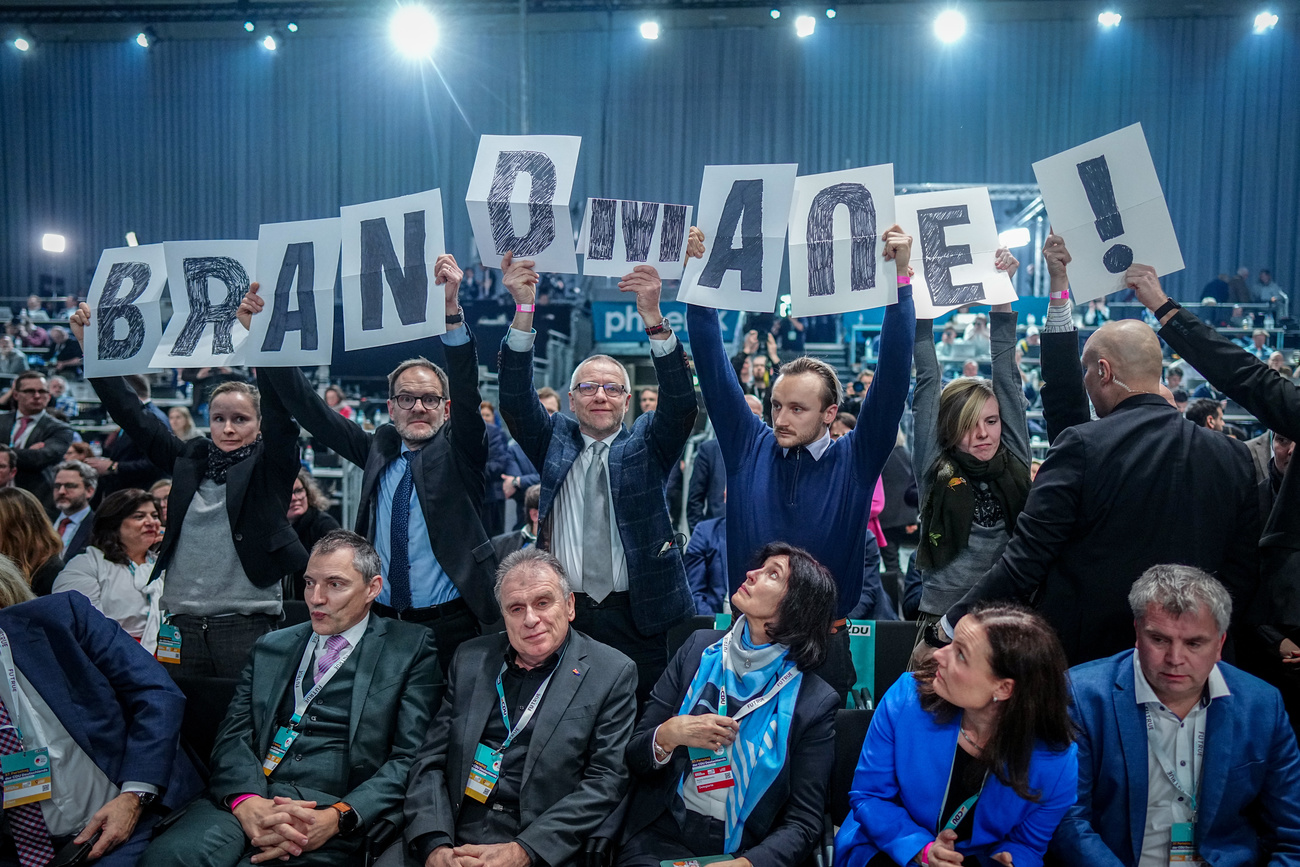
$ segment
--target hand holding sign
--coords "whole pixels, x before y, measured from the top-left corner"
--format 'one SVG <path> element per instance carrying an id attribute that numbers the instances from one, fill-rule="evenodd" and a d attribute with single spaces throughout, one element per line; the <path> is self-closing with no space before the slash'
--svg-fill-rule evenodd
<path id="1" fill-rule="evenodd" d="M 240 324 L 251 331 L 253 316 L 264 310 L 265 302 L 258 294 L 260 283 L 254 282 L 250 284 L 249 290 L 245 295 L 236 311 L 236 317 Z"/>
<path id="2" fill-rule="evenodd" d="M 910 276 L 909 263 L 913 237 L 905 233 L 898 224 L 894 224 L 883 235 L 884 249 L 883 257 L 896 263 L 897 277 Z"/>
<path id="3" fill-rule="evenodd" d="M 79 343 L 84 343 L 85 337 L 85 328 L 90 323 L 91 317 L 91 310 L 87 302 L 80 302 L 76 310 L 71 316 L 69 320 L 70 329 Z"/>
<path id="4" fill-rule="evenodd" d="M 656 268 L 648 265 L 638 265 L 628 274 L 623 277 L 618 284 L 620 291 L 634 293 L 637 299 L 636 303 L 637 311 L 647 328 L 653 328 L 662 322 L 663 318 L 659 305 L 662 285 Z M 666 339 L 667 334 L 651 336 Z"/>
<path id="5" fill-rule="evenodd" d="M 1153 313 L 1161 307 L 1169 299 L 1161 287 L 1157 271 L 1153 266 L 1135 263 L 1128 268 L 1124 276 L 1125 285 L 1134 290 L 1139 301 Z M 1173 309 L 1160 320 L 1162 325 L 1177 312 Z"/>
<path id="6" fill-rule="evenodd" d="M 536 288 L 540 278 L 534 267 L 535 261 L 527 259 L 514 259 L 513 252 L 508 251 L 501 260 L 504 284 L 516 304 L 516 312 L 511 327 L 522 332 L 531 332 L 536 298 Z"/>

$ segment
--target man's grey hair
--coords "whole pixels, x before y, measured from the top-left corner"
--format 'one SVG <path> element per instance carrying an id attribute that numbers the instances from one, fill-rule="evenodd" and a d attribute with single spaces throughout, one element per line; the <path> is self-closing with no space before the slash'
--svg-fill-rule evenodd
<path id="1" fill-rule="evenodd" d="M 1170 565 L 1157 565 L 1150 568 L 1133 584 L 1128 599 L 1135 620 L 1143 619 L 1152 603 L 1176 618 L 1185 614 L 1198 615 L 1202 605 L 1206 606 L 1214 618 L 1218 630 L 1221 634 L 1227 632 L 1232 612 L 1232 600 L 1227 591 L 1219 581 L 1207 573 L 1195 567 L 1174 564 Z"/>
<path id="2" fill-rule="evenodd" d="M 502 591 L 505 580 L 510 574 L 519 571 L 532 571 L 546 570 L 552 573 L 558 583 L 563 598 L 568 598 L 573 591 L 564 568 L 560 561 L 550 553 L 534 546 L 522 549 L 509 555 L 502 561 L 497 569 L 494 586 L 494 595 L 500 608 L 502 601 Z"/>
<path id="3" fill-rule="evenodd" d="M 84 462 L 79 460 L 66 460 L 59 463 L 55 469 L 56 473 L 67 470 L 74 471 L 80 475 L 85 486 L 92 489 L 97 486 L 98 474 L 96 470 Z"/>
<path id="4" fill-rule="evenodd" d="M 352 549 L 352 566 L 367 583 L 375 576 L 382 575 L 382 564 L 379 556 L 372 545 L 363 537 L 351 531 L 343 529 L 335 529 L 328 533 L 315 543 L 311 551 L 311 556 L 328 555 L 343 549 Z"/>
<path id="5" fill-rule="evenodd" d="M 579 381 L 579 375 L 582 369 L 589 363 L 595 361 L 600 361 L 607 362 L 618 367 L 623 374 L 624 384 L 630 394 L 632 390 L 630 378 L 627 369 L 622 363 L 610 356 L 598 354 L 590 356 L 576 366 L 571 376 L 571 380 L 569 390 L 571 392 L 575 390 Z"/>

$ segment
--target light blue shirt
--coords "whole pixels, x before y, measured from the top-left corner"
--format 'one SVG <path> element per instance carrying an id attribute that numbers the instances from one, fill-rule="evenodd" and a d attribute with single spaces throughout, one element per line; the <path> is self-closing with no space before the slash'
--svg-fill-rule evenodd
<path id="1" fill-rule="evenodd" d="M 412 484 L 408 528 L 409 550 L 409 574 L 412 608 L 423 608 L 442 604 L 460 597 L 460 593 L 435 556 L 429 540 L 428 527 L 417 493 L 417 486 Z M 392 505 L 395 493 L 408 462 L 399 458 L 389 464 L 382 474 L 376 512 L 375 548 L 381 559 L 385 579 L 384 586 L 376 600 L 380 604 L 391 605 L 391 590 L 388 579 L 391 556 Z M 469 331 L 462 327 L 447 332 L 442 338 L 444 345 L 463 345 L 469 342 Z M 410 453 L 412 462 L 416 453 L 403 443 L 401 453 Z"/>

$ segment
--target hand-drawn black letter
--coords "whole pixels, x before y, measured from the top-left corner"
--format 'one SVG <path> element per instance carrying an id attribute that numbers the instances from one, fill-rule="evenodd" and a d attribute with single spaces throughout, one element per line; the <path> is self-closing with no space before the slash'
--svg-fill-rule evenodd
<path id="1" fill-rule="evenodd" d="M 847 207 L 850 220 L 851 244 L 850 292 L 868 290 L 875 287 L 876 214 L 870 191 L 860 183 L 841 183 L 824 188 L 815 196 L 810 206 L 807 224 L 809 294 L 812 298 L 834 294 L 833 239 L 833 218 L 835 209 L 841 204 Z"/>
<path id="2" fill-rule="evenodd" d="M 949 226 L 970 224 L 967 205 L 918 210 L 918 221 L 926 281 L 935 307 L 977 303 L 985 298 L 983 283 L 952 285 L 951 268 L 973 263 L 969 245 L 948 246 L 943 231 Z"/>
<path id="3" fill-rule="evenodd" d="M 699 285 L 720 288 L 726 272 L 730 270 L 740 271 L 740 291 L 762 293 L 763 244 L 762 231 L 763 181 L 759 179 L 742 179 L 734 182 L 723 208 L 716 237 L 698 281 Z M 741 232 L 741 248 L 732 248 L 738 227 Z"/>
<path id="4" fill-rule="evenodd" d="M 646 262 L 648 258 L 659 207 L 658 203 L 641 203 L 638 215 L 637 202 L 621 201 L 623 235 L 627 260 L 631 262 Z"/>
<path id="5" fill-rule="evenodd" d="M 687 207 L 683 205 L 664 205 L 659 258 L 659 262 L 677 262 L 681 260 L 686 228 L 686 219 Z"/>
<path id="6" fill-rule="evenodd" d="M 1095 226 L 1101 240 L 1105 242 L 1124 234 L 1124 229 L 1114 193 L 1112 180 L 1105 157 L 1100 156 L 1077 165 L 1077 170 L 1095 216 Z M 1103 255 L 1103 263 L 1109 273 L 1117 274 L 1126 271 L 1133 261 L 1133 250 L 1125 244 L 1114 244 Z"/>
<path id="7" fill-rule="evenodd" d="M 123 262 L 113 264 L 109 273 L 95 313 L 99 346 L 99 359 L 104 360 L 125 360 L 133 357 L 141 350 L 145 334 L 145 325 L 141 311 L 134 303 L 147 289 L 151 276 L 151 269 L 146 262 Z M 115 338 L 115 325 L 118 320 L 126 320 L 128 332 L 124 339 Z M 118 297 L 124 282 L 131 281 L 131 290 L 123 297 Z"/>
<path id="8" fill-rule="evenodd" d="M 310 242 L 288 244 L 278 277 L 269 326 L 261 348 L 262 352 L 282 350 L 285 334 L 290 331 L 300 331 L 301 349 L 314 350 L 318 348 L 317 320 L 314 299 L 314 244 Z M 291 311 L 289 302 L 297 274 L 297 309 Z"/>
<path id="9" fill-rule="evenodd" d="M 591 224 L 589 230 L 589 243 L 586 258 L 596 260 L 612 260 L 616 228 L 616 200 L 608 199 L 593 199 L 591 207 Z"/>
<path id="10" fill-rule="evenodd" d="M 193 355 L 206 326 L 213 324 L 212 351 L 216 356 L 233 352 L 232 330 L 238 305 L 248 290 L 250 280 L 243 266 L 235 259 L 228 257 L 195 257 L 182 260 L 190 309 L 189 315 L 169 354 L 174 357 Z M 213 304 L 209 292 L 209 278 L 219 281 L 227 287 L 226 297 L 221 303 Z"/>
<path id="11" fill-rule="evenodd" d="M 425 212 L 421 210 L 404 214 L 404 261 L 399 264 L 385 218 L 379 218 L 361 221 L 361 315 L 363 332 L 383 328 L 383 286 L 385 279 L 391 290 L 399 318 L 403 326 L 419 324 L 426 320 L 428 293 L 427 266 L 425 260 Z"/>
<path id="12" fill-rule="evenodd" d="M 488 210 L 496 252 L 502 255 L 512 250 L 516 258 L 533 256 L 548 248 L 557 236 L 552 204 L 557 188 L 556 166 L 544 153 L 528 151 L 501 151 L 499 155 L 488 197 Z M 516 179 L 520 173 L 528 173 L 532 180 L 529 196 L 529 227 L 522 239 L 515 234 L 511 217 L 510 195 L 514 188 Z"/>

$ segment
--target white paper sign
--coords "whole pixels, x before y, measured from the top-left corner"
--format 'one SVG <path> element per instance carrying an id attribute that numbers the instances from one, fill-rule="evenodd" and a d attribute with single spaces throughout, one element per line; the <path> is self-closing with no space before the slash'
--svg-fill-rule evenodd
<path id="1" fill-rule="evenodd" d="M 684 266 L 686 237 L 693 213 L 693 206 L 596 198 L 591 198 L 588 203 L 580 236 L 579 252 L 584 256 L 583 275 L 588 276 L 621 277 L 630 272 L 638 265 L 652 265 L 662 280 L 680 280 Z"/>
<path id="2" fill-rule="evenodd" d="M 445 290 L 434 283 L 436 258 L 445 252 L 441 190 L 436 190 L 341 208 L 341 229 L 342 293 L 345 347 L 347 351 L 406 342 L 445 333 Z"/>
<path id="3" fill-rule="evenodd" d="M 702 259 L 691 259 L 686 266 L 677 297 L 679 301 L 723 309 L 771 313 L 775 309 L 788 220 L 798 164 L 757 165 L 705 166 L 701 189 L 697 224 L 706 235 L 706 253 Z"/>
<path id="4" fill-rule="evenodd" d="M 796 178 L 789 220 L 790 245 L 791 314 L 797 316 L 837 314 L 884 306 L 898 301 L 895 263 L 883 259 L 883 233 L 894 224 L 894 187 L 892 163 Z"/>
<path id="5" fill-rule="evenodd" d="M 1155 168 L 1140 124 L 1133 125 L 1033 164 L 1054 232 L 1064 238 L 1072 259 L 1069 267 L 1071 288 L 1075 302 L 1095 299 L 1124 288 L 1123 274 L 1132 262 L 1151 265 L 1161 277 L 1185 267 Z"/>
<path id="6" fill-rule="evenodd" d="M 513 251 L 515 259 L 531 259 L 539 272 L 578 274 L 568 207 L 582 138 L 574 136 L 482 136 L 467 190 L 466 203 L 482 264 L 496 269 L 505 253 Z"/>
<path id="7" fill-rule="evenodd" d="M 253 317 L 243 357 L 248 365 L 289 366 L 329 364 L 332 350 L 334 307 L 334 286 L 340 258 L 341 234 L 340 217 L 315 220 L 262 225 L 259 232 L 256 278 L 265 306 L 263 312 Z"/>
<path id="8" fill-rule="evenodd" d="M 154 350 L 162 336 L 161 297 L 168 276 L 163 245 L 153 245 L 107 249 L 103 251 L 89 288 L 87 302 L 93 313 L 82 342 L 86 376 L 96 377 L 145 373 L 155 369 L 150 365 Z"/>
<path id="9" fill-rule="evenodd" d="M 1014 302 L 1018 296 L 1007 273 L 997 269 L 995 253 L 999 246 L 998 233 L 987 188 L 974 187 L 898 196 L 895 200 L 898 224 L 914 238 L 910 261 L 915 271 L 912 282 L 917 319 L 933 319 L 962 305 L 991 305 Z"/>
<path id="10" fill-rule="evenodd" d="M 168 242 L 163 244 L 169 278 L 173 314 L 153 355 L 151 366 L 158 368 L 194 368 L 240 364 L 239 354 L 248 332 L 235 319 L 236 310 L 247 291 L 256 266 L 257 242 L 244 240 L 220 240 L 216 241 Z"/>

